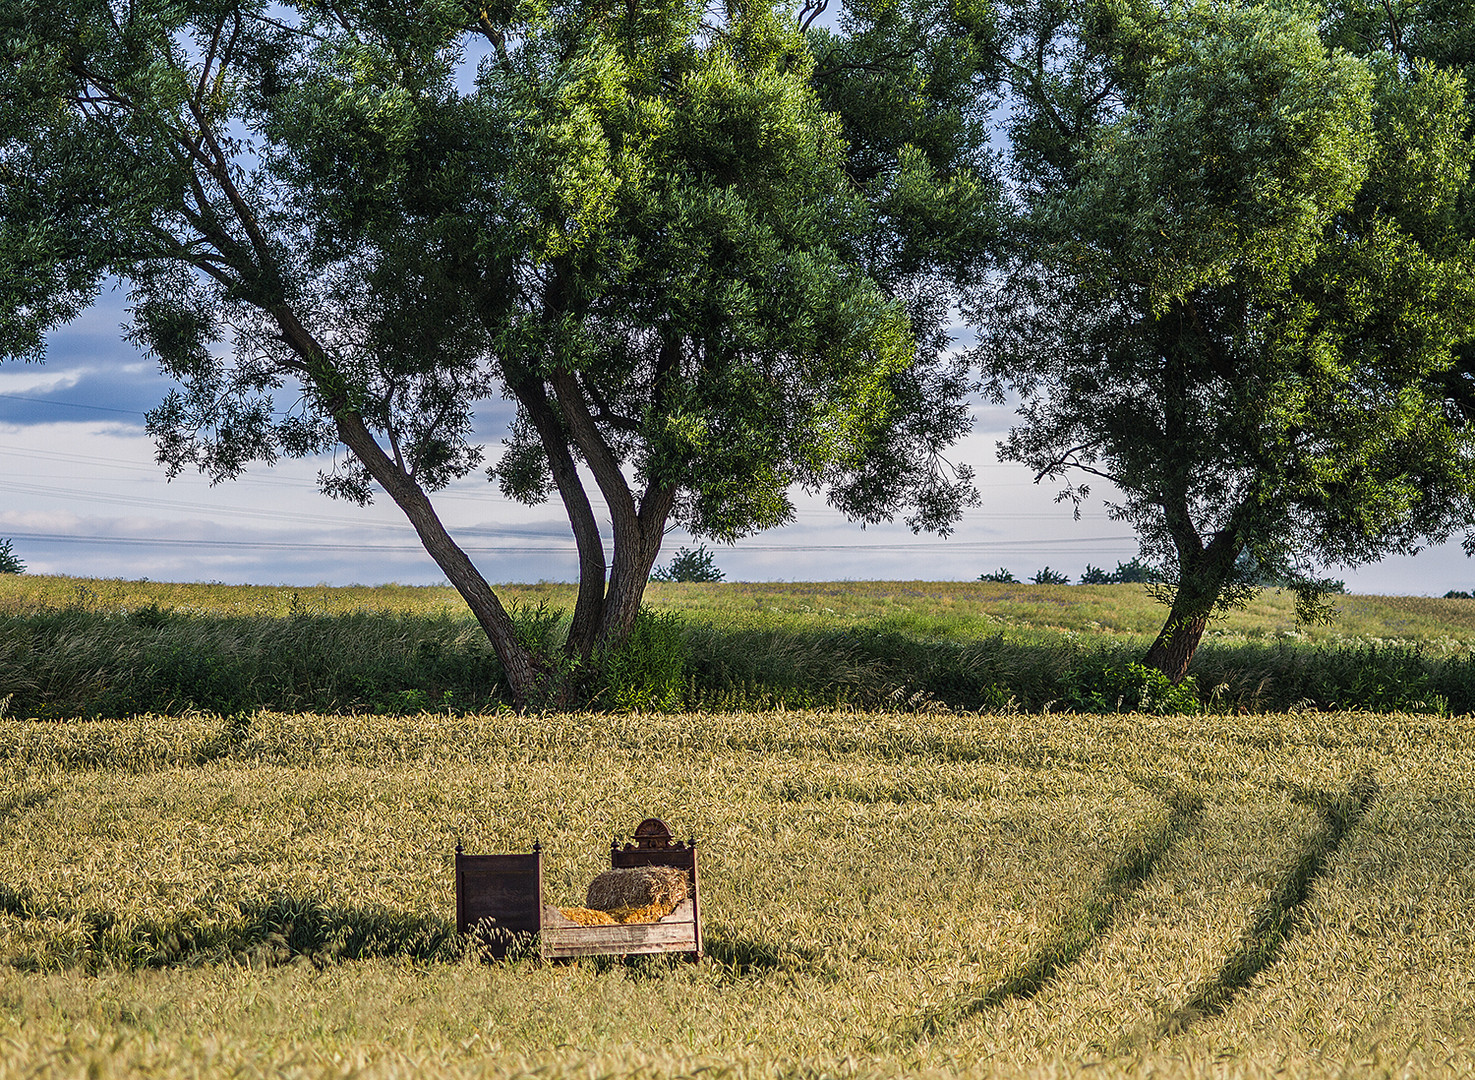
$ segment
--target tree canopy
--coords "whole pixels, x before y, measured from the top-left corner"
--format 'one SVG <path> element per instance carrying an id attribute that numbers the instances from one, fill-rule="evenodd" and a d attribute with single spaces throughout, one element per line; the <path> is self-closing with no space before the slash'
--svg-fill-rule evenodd
<path id="1" fill-rule="evenodd" d="M 489 473 L 507 494 L 532 503 L 560 495 L 579 549 L 580 587 L 567 648 L 578 656 L 627 635 L 668 525 L 724 542 L 792 518 L 791 488 L 821 491 L 848 517 L 870 523 L 903 513 L 914 528 L 945 531 L 974 495 L 969 472 L 941 455 L 968 426 L 966 366 L 942 355 L 946 282 L 979 259 L 996 192 L 973 118 L 948 119 L 957 102 L 987 97 L 981 65 L 917 45 L 921 16 L 940 19 L 936 5 L 860 9 L 846 38 L 818 34 L 823 70 L 795 19 L 762 1 L 731 5 L 716 19 L 700 3 L 525 0 L 483 6 L 448 0 L 267 3 L 263 0 L 4 0 L 0 7 L 0 354 L 40 358 L 46 331 L 85 308 L 109 275 L 128 283 L 132 338 L 183 386 L 148 417 L 164 465 L 229 480 L 253 463 L 347 449 L 321 476 L 325 492 L 361 502 L 387 492 L 488 632 L 519 701 L 537 693 L 540 672 L 490 586 L 440 523 L 428 494 L 487 464 L 472 434 L 476 406 L 501 394 L 517 402 L 517 419 Z M 844 112 L 858 71 L 900 72 L 865 101 L 928 112 L 936 121 L 918 143 L 896 130 L 847 144 Z M 609 511 L 610 537 L 601 536 L 589 481 Z M 983 36 L 987 20 L 950 24 Z"/>
<path id="2" fill-rule="evenodd" d="M 1123 494 L 1112 512 L 1137 527 L 1144 551 L 1162 572 L 1172 610 L 1147 662 L 1180 680 L 1212 612 L 1245 596 L 1244 565 L 1296 583 L 1309 616 L 1325 586 L 1318 567 L 1354 565 L 1445 538 L 1475 524 L 1475 446 L 1446 389 L 1460 352 L 1475 336 L 1474 252 L 1462 220 L 1472 164 L 1464 80 L 1457 72 L 1420 60 L 1355 55 L 1327 44 L 1314 13 L 1292 5 L 1095 0 L 1084 5 L 1020 4 L 1009 10 L 1012 166 L 1020 243 L 1006 271 L 977 291 L 970 309 L 983 339 L 978 354 L 993 391 L 1021 394 L 1021 418 L 1001 451 L 1084 498 L 1092 475 L 1108 478 Z"/>

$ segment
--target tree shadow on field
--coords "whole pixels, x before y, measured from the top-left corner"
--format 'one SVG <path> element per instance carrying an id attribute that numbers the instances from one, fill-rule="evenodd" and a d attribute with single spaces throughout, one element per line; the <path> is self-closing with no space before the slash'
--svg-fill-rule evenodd
<path id="1" fill-rule="evenodd" d="M 792 944 L 779 945 L 753 938 L 736 936 L 728 937 L 705 930 L 703 944 L 706 958 L 720 966 L 722 977 L 727 980 L 738 980 L 780 970 L 797 971 L 812 967 L 820 959 L 820 954 L 815 950 Z"/>
<path id="2" fill-rule="evenodd" d="M 1169 789 L 1164 795 L 1168 817 L 1155 827 L 1139 828 L 1105 872 L 1098 888 L 1077 904 L 1051 938 L 1042 943 L 1010 973 L 984 991 L 923 1012 L 902 1026 L 900 1036 L 904 1042 L 915 1042 L 938 1033 L 967 1018 L 990 1011 L 1012 998 L 1029 999 L 1038 993 L 1109 930 L 1123 904 L 1142 888 L 1160 860 L 1171 848 L 1199 825 L 1204 809 L 1201 795 Z"/>
<path id="3" fill-rule="evenodd" d="M 1371 774 L 1356 777 L 1345 795 L 1299 789 L 1292 797 L 1319 810 L 1324 826 L 1303 845 L 1261 908 L 1256 911 L 1240 944 L 1226 959 L 1220 969 L 1160 1024 L 1160 1035 L 1180 1035 L 1200 1020 L 1223 1014 L 1259 974 L 1278 960 L 1287 942 L 1304 926 L 1303 909 L 1313 888 L 1348 835 L 1363 819 L 1382 788 Z"/>
<path id="4" fill-rule="evenodd" d="M 55 925 L 26 952 L 2 958 L 13 967 L 29 971 L 75 968 L 94 971 L 230 964 L 264 967 L 297 962 L 320 966 L 346 960 L 397 957 L 427 962 L 459 960 L 467 945 L 448 919 L 382 908 L 333 904 L 314 898 L 279 894 L 203 910 L 197 908 L 171 919 L 135 919 L 125 913 L 71 909 L 39 899 L 29 890 L 0 884 L 0 914 L 23 920 L 49 921 Z"/>

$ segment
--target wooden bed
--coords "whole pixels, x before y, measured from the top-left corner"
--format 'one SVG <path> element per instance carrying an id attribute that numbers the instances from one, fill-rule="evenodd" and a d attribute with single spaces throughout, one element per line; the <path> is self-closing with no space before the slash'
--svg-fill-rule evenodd
<path id="1" fill-rule="evenodd" d="M 612 869 L 662 864 L 684 870 L 689 874 L 689 897 L 658 922 L 586 926 L 567 920 L 556 906 L 543 903 L 542 849 L 536 842 L 530 854 L 467 855 L 459 842 L 455 853 L 457 928 L 460 933 L 476 935 L 492 957 L 531 952 L 547 960 L 592 955 L 680 954 L 696 961 L 702 954 L 699 881 L 695 840 L 676 842 L 662 820 L 649 818 L 636 827 L 632 843 L 611 842 L 610 856 Z"/>

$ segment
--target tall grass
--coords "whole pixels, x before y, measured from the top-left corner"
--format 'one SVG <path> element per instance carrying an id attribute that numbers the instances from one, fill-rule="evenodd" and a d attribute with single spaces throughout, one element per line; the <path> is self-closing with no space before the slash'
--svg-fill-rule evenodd
<path id="1" fill-rule="evenodd" d="M 1467 713 L 1475 710 L 1475 665 L 1469 649 L 1450 635 L 1297 638 L 1298 631 L 1230 633 L 1229 623 L 1209 635 L 1194 661 L 1192 682 L 1176 689 L 1139 664 L 1148 637 L 1108 630 L 1095 618 L 1096 630 L 1050 629 L 998 613 L 1038 586 L 988 586 L 1000 594 L 963 612 L 961 587 L 904 590 L 885 584 L 815 586 L 800 610 L 745 605 L 753 586 L 666 586 L 673 606 L 646 611 L 630 644 L 569 675 L 556 700 L 618 710 L 737 709 L 769 706 L 1106 712 L 1123 709 L 1153 712 L 1361 709 Z M 472 712 L 498 708 L 510 699 L 501 667 L 475 622 L 433 590 L 271 590 L 35 579 L 21 589 L 0 581 L 0 715 L 52 718 L 276 710 L 334 712 Z M 566 618 L 556 587 L 531 587 L 510 605 L 524 637 L 554 651 Z M 1055 617 L 1063 623 L 1105 613 L 1092 606 L 1117 594 L 1130 615 L 1134 586 L 1054 588 Z M 1463 613 L 1469 601 L 1423 601 Z M 1396 616 L 1408 598 L 1381 601 Z M 766 595 L 805 596 L 796 585 Z M 911 607 L 897 608 L 893 601 L 909 591 Z M 1079 595 L 1084 613 L 1066 603 Z"/>
<path id="2" fill-rule="evenodd" d="M 0 700 L 10 697 L 10 714 L 52 718 L 79 716 L 124 716 L 147 712 L 176 714 L 192 710 L 232 713 L 264 707 L 318 711 L 407 711 L 448 706 L 475 708 L 495 707 L 505 676 L 478 627 L 458 618 L 365 613 L 271 616 L 188 614 L 144 608 L 126 612 L 102 613 L 71 609 L 0 618 Z"/>

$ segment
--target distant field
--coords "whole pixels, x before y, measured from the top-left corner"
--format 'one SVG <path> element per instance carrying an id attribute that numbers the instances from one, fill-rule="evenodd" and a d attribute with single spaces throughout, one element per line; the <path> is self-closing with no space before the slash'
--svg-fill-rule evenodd
<path id="1" fill-rule="evenodd" d="M 1349 713 L 1189 717 L 773 712 L 728 714 L 346 717 L 287 715 L 0 724 L 0 1078 L 84 1076 L 819 1077 L 914 1075 L 978 1077 L 1470 1077 L 1475 1063 L 1475 719 Z M 471 851 L 546 849 L 550 899 L 575 901 L 617 834 L 653 813 L 702 844 L 708 959 L 696 966 L 654 963 L 486 964 L 464 955 L 452 932 L 452 848 L 460 837 Z"/>
<path id="2" fill-rule="evenodd" d="M 645 599 L 653 609 L 677 611 L 712 623 L 824 628 L 882 621 L 932 636 L 979 635 L 1003 631 L 1025 636 L 1036 631 L 1131 637 L 1153 637 L 1167 614 L 1140 585 L 1072 586 L 1005 585 L 981 582 L 879 582 L 650 584 Z M 92 610 L 129 609 L 152 604 L 182 612 L 239 615 L 335 614 L 368 611 L 471 618 L 459 596 L 449 587 L 376 586 L 314 587 L 189 584 L 33 575 L 0 575 L 0 616 L 73 605 Z M 1396 641 L 1467 650 L 1475 641 L 1475 601 L 1420 597 L 1347 595 L 1335 599 L 1338 616 L 1330 626 L 1298 626 L 1292 596 L 1284 590 L 1269 589 L 1210 627 L 1209 640 Z M 571 610 L 576 587 L 562 584 L 513 584 L 498 586 L 505 603 L 539 603 Z"/>

